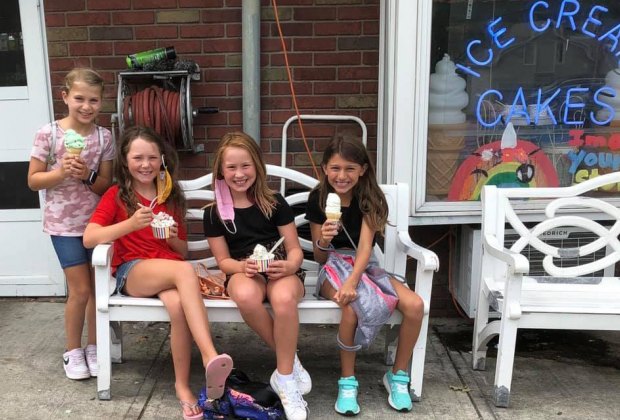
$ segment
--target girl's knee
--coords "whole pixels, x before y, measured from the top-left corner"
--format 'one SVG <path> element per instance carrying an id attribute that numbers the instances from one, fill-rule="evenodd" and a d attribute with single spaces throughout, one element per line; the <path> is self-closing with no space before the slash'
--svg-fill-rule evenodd
<path id="1" fill-rule="evenodd" d="M 342 320 L 349 322 L 357 322 L 357 315 L 353 309 L 351 305 L 345 305 L 341 307 L 342 309 Z"/>
<path id="2" fill-rule="evenodd" d="M 403 316 L 409 319 L 421 320 L 423 318 L 424 310 L 424 303 L 421 297 L 412 291 L 406 295 L 400 298 L 399 303 L 399 309 L 403 314 Z"/>
<path id="3" fill-rule="evenodd" d="M 282 314 L 288 314 L 292 312 L 297 312 L 298 300 L 297 296 L 293 293 L 278 293 L 277 296 L 270 296 L 269 300 L 274 311 L 275 315 Z"/>

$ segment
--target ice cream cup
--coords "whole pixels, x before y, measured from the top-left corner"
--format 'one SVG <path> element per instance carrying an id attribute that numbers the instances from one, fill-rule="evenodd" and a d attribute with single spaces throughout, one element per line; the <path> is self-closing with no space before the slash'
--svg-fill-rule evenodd
<path id="1" fill-rule="evenodd" d="M 267 258 L 258 259 L 254 258 L 249 258 L 252 260 L 256 262 L 257 267 L 257 271 L 261 273 L 266 272 L 270 264 L 274 261 L 275 257 L 273 255 Z"/>
<path id="2" fill-rule="evenodd" d="M 67 152 L 73 155 L 79 156 L 81 153 L 83 149 L 84 148 L 66 148 Z"/>
<path id="3" fill-rule="evenodd" d="M 154 237 L 160 239 L 168 239 L 170 236 L 170 227 L 158 227 L 152 226 L 152 229 Z"/>

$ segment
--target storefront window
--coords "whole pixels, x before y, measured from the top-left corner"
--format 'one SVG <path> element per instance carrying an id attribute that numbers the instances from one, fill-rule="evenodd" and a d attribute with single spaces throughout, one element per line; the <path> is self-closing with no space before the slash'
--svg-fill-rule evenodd
<path id="1" fill-rule="evenodd" d="M 541 0 L 535 1 L 491 0 L 433 0 L 431 51 L 431 68 L 427 152 L 426 201 L 479 201 L 482 186 L 490 184 L 502 187 L 529 187 L 568 186 L 608 172 L 620 170 L 620 3 L 616 0 Z M 618 188 L 604 192 L 617 196 Z"/>
<path id="2" fill-rule="evenodd" d="M 27 86 L 22 32 L 18 0 L 2 0 L 0 3 L 0 87 Z"/>

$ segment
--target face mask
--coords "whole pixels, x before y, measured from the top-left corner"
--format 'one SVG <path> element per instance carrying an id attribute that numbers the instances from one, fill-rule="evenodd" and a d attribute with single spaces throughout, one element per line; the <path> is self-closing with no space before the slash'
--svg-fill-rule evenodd
<path id="1" fill-rule="evenodd" d="M 222 222 L 227 231 L 232 234 L 235 234 L 237 230 L 234 220 L 235 219 L 233 200 L 229 188 L 224 179 L 215 179 L 214 182 L 216 203 L 219 215 Z M 232 227 L 232 231 L 228 226 L 230 223 Z"/>
<path id="2" fill-rule="evenodd" d="M 167 169 L 164 158 L 164 155 L 162 155 L 162 165 L 164 169 L 159 172 L 156 185 L 157 187 L 157 203 L 162 204 L 166 201 L 170 194 L 172 189 L 172 179 L 170 174 Z"/>

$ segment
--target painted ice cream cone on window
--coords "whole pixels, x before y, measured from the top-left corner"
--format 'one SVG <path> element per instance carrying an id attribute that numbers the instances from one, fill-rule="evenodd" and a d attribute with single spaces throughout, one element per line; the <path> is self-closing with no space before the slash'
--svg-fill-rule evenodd
<path id="1" fill-rule="evenodd" d="M 73 155 L 79 156 L 83 149 L 84 149 L 85 145 L 84 137 L 79 134 L 72 129 L 68 129 L 65 133 L 64 138 L 64 142 L 65 148 L 67 152 Z"/>
<path id="2" fill-rule="evenodd" d="M 617 95 L 613 96 L 603 93 L 597 97 L 602 102 L 606 104 L 615 111 L 613 117 L 611 117 L 610 126 L 619 127 L 620 125 L 620 96 Z M 610 91 L 620 92 L 620 67 L 607 72 L 605 79 L 605 86 L 611 88 Z M 596 117 L 598 121 L 605 121 L 610 118 L 611 110 L 605 107 L 597 110 Z"/>
<path id="3" fill-rule="evenodd" d="M 329 193 L 326 200 L 325 212 L 327 220 L 336 222 L 340 221 L 341 215 L 341 204 L 340 197 L 335 193 Z"/>
<path id="4" fill-rule="evenodd" d="M 456 66 L 446 53 L 443 58 L 435 65 L 435 73 L 431 74 L 430 78 L 428 131 L 427 180 L 427 194 L 438 196 L 445 196 L 448 192 L 454 175 L 458 167 L 458 160 L 464 145 L 464 134 L 466 117 L 462 109 L 469 104 L 469 97 L 465 90 L 466 84 L 465 80 L 456 73 Z"/>

